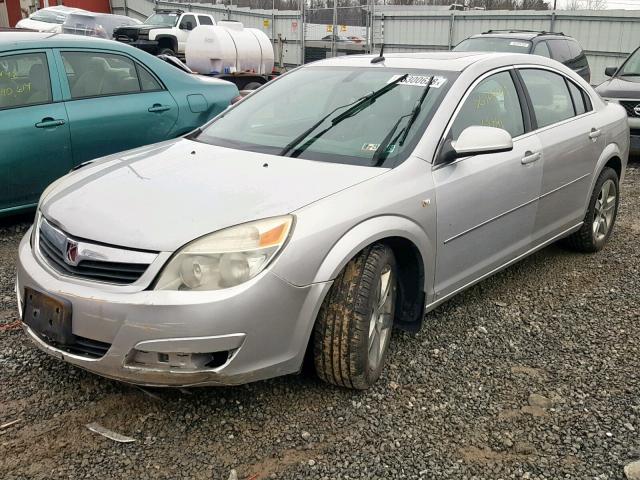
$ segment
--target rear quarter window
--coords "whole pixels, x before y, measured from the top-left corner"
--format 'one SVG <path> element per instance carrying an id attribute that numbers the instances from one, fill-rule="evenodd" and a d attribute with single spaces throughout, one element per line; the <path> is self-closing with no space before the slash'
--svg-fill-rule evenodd
<path id="1" fill-rule="evenodd" d="M 577 41 L 572 39 L 568 39 L 567 42 L 569 50 L 571 57 L 572 67 L 577 69 L 578 68 L 583 68 L 588 66 L 588 63 L 586 55 Z"/>

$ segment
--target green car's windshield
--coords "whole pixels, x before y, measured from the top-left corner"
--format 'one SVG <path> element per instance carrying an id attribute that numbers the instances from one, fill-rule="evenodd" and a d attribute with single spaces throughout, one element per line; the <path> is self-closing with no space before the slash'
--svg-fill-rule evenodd
<path id="1" fill-rule="evenodd" d="M 172 27 L 176 25 L 179 15 L 175 13 L 156 13 L 147 18 L 144 22 L 144 24 L 158 26 L 167 26 Z"/>
<path id="2" fill-rule="evenodd" d="M 477 37 L 475 38 L 468 38 L 457 45 L 453 50 L 456 51 L 469 51 L 492 52 L 529 53 L 531 46 L 531 42 L 527 40 L 513 38 L 491 37 Z"/>
<path id="3" fill-rule="evenodd" d="M 392 167 L 404 160 L 411 152 L 456 76 L 451 72 L 406 69 L 329 67 L 305 67 L 276 80 L 262 90 L 251 95 L 206 127 L 197 137 L 197 141 L 238 149 L 307 159 L 358 165 Z"/>
<path id="4" fill-rule="evenodd" d="M 636 76 L 640 77 L 640 47 L 629 57 L 620 71 L 619 76 Z"/>

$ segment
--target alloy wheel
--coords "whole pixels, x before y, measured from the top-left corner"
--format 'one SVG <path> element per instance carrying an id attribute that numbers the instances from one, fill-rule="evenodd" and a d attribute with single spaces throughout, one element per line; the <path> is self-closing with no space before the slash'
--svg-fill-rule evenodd
<path id="1" fill-rule="evenodd" d="M 614 182 L 610 179 L 603 183 L 601 190 L 595 204 L 594 218 L 592 228 L 595 242 L 601 242 L 608 234 L 613 222 L 616 204 L 616 187 Z"/>
<path id="2" fill-rule="evenodd" d="M 395 279 L 391 267 L 387 264 L 381 271 L 378 281 L 378 285 L 375 291 L 375 295 L 369 327 L 368 348 L 368 355 L 369 365 L 372 370 L 377 369 L 382 361 L 391 336 L 394 302 Z"/>

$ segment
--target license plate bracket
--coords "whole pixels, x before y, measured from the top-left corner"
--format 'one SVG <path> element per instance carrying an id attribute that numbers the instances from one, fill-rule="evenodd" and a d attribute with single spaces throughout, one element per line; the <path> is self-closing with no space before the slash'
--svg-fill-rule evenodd
<path id="1" fill-rule="evenodd" d="M 49 343 L 56 345 L 69 345 L 75 343 L 75 336 L 72 332 L 72 307 L 70 302 L 66 299 L 49 295 L 27 287 L 25 290 L 25 303 L 23 311 L 23 322 L 27 325 L 37 334 L 42 337 Z"/>

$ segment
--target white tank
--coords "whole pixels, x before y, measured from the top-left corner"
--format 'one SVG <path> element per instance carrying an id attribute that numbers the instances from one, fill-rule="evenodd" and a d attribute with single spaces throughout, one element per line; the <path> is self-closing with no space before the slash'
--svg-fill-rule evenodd
<path id="1" fill-rule="evenodd" d="M 244 72 L 250 72 L 258 74 L 270 74 L 274 66 L 274 53 L 272 45 L 266 34 L 259 29 L 251 28 L 244 28 L 242 23 L 229 21 L 220 21 L 216 26 L 197 26 L 190 34 L 186 43 L 185 51 L 186 63 L 191 70 L 203 74 L 214 74 Z"/>

